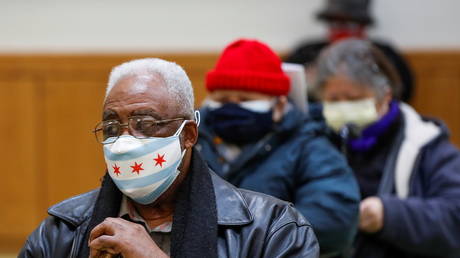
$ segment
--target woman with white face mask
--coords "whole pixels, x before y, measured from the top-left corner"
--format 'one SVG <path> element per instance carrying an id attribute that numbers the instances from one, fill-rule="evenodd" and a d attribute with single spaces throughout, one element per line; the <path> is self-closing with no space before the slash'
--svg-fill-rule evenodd
<path id="1" fill-rule="evenodd" d="M 327 124 L 336 134 L 341 136 L 343 149 L 359 183 L 361 194 L 359 233 L 355 243 L 354 257 L 460 257 L 460 156 L 460 152 L 449 142 L 447 128 L 439 121 L 423 117 L 407 104 L 398 101 L 399 79 L 391 66 L 382 54 L 367 41 L 351 39 L 338 42 L 324 51 L 317 61 L 317 74 L 315 90 L 323 105 L 322 113 Z"/>

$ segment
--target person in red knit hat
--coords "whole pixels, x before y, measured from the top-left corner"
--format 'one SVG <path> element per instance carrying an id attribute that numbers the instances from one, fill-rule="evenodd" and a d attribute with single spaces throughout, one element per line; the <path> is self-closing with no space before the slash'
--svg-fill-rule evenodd
<path id="1" fill-rule="evenodd" d="M 199 130 L 198 148 L 211 168 L 219 175 L 239 187 L 271 195 L 290 202 L 310 221 L 317 236 L 323 254 L 337 255 L 347 251 L 355 234 L 358 219 L 359 191 L 353 175 L 344 158 L 323 135 L 324 127 L 308 119 L 305 114 L 293 105 L 287 97 L 290 90 L 290 80 L 282 70 L 280 58 L 265 44 L 256 40 L 240 39 L 227 46 L 221 55 L 214 69 L 208 72 L 206 78 L 206 87 L 209 94 L 200 110 L 202 124 Z"/>

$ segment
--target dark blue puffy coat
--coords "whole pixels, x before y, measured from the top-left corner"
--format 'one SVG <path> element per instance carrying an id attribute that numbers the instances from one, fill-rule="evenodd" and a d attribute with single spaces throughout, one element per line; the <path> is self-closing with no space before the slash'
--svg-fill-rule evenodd
<path id="1" fill-rule="evenodd" d="M 360 196 L 356 181 L 344 158 L 323 135 L 324 127 L 312 121 L 308 121 L 300 111 L 293 109 L 286 113 L 281 122 L 276 125 L 274 130 L 257 143 L 244 147 L 240 155 L 232 162 L 226 164 L 216 148 L 216 135 L 211 130 L 206 118 L 208 112 L 208 108 L 201 108 L 202 123 L 199 129 L 199 141 L 197 147 L 213 170 L 222 177 L 238 187 L 268 194 L 293 203 L 298 210 L 310 221 L 319 241 L 322 253 L 338 253 L 347 249 L 352 242 L 356 232 Z"/>
<path id="2" fill-rule="evenodd" d="M 398 135 L 393 139 L 386 139 L 392 141 L 393 149 L 386 160 L 382 162 L 383 174 L 378 191 L 378 195 L 382 200 L 384 207 L 384 225 L 381 232 L 362 238 L 360 247 L 368 250 L 366 257 L 404 258 L 427 257 L 460 257 L 460 152 L 450 143 L 447 128 L 439 121 L 425 118 L 416 113 L 410 106 L 401 103 L 400 107 L 403 118 Z M 375 248 L 365 248 L 366 242 L 371 243 Z"/>
<path id="3" fill-rule="evenodd" d="M 460 258 L 460 151 L 450 143 L 448 129 L 439 121 L 422 117 L 408 105 L 400 103 L 401 122 L 396 130 L 396 134 L 390 138 L 382 139 L 392 147 L 387 155 L 379 155 L 386 158 L 381 160 L 379 166 L 382 171 L 382 177 L 375 192 L 382 201 L 384 206 L 384 223 L 382 231 L 372 234 L 360 234 L 355 244 L 356 258 L 408 258 L 439 257 Z M 310 105 L 310 113 L 317 121 L 324 124 L 321 105 Z M 368 164 L 359 164 L 364 167 Z"/>

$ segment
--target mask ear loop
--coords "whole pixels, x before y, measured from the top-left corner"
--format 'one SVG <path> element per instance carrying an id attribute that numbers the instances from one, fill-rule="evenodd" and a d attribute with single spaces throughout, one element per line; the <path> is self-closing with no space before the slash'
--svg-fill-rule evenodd
<path id="1" fill-rule="evenodd" d="M 174 135 L 175 136 L 181 135 L 180 134 L 182 131 L 185 125 L 188 120 L 184 120 L 181 125 L 178 129 Z"/>
<path id="2" fill-rule="evenodd" d="M 183 129 L 188 120 L 184 120 L 179 128 L 174 135 L 175 136 L 179 136 Z M 184 148 L 181 153 L 181 157 L 180 159 L 181 161 L 177 169 L 176 173 L 179 174 L 180 172 L 179 168 L 182 164 L 183 160 L 183 156 L 184 157 L 186 152 L 186 148 Z"/>
<path id="3" fill-rule="evenodd" d="M 201 119 L 199 110 L 195 110 L 194 115 L 197 126 L 198 127 Z M 174 135 L 174 136 L 178 136 L 182 131 L 187 121 L 189 121 L 190 120 L 185 120 L 181 125 L 179 129 L 178 129 Z M 181 158 L 182 160 L 185 154 L 186 150 L 186 149 L 184 149 L 181 154 Z"/>
<path id="4" fill-rule="evenodd" d="M 195 110 L 194 114 L 195 118 L 195 121 L 197 125 L 197 127 L 199 127 L 201 119 L 200 113 L 199 110 Z"/>
<path id="5" fill-rule="evenodd" d="M 197 124 L 197 128 L 199 126 L 201 118 L 200 116 L 200 112 L 197 110 L 195 110 L 194 114 L 195 120 Z M 189 121 L 190 120 L 185 120 L 180 127 L 176 133 L 175 136 L 179 135 L 182 131 L 187 121 Z M 181 154 L 181 159 L 182 160 L 185 155 L 186 151 L 186 149 L 184 149 Z M 180 171 L 181 170 L 177 169 L 177 173 L 180 173 Z M 182 161 L 181 162 L 181 164 L 179 166 L 182 164 Z"/>
<path id="6" fill-rule="evenodd" d="M 200 113 L 197 109 L 194 113 L 194 115 L 195 119 L 194 119 L 197 124 L 197 128 L 200 124 L 200 119 L 201 121 Z M 183 122 L 174 135 L 174 136 L 178 136 L 182 131 L 187 121 L 191 121 L 189 120 L 184 120 Z"/>

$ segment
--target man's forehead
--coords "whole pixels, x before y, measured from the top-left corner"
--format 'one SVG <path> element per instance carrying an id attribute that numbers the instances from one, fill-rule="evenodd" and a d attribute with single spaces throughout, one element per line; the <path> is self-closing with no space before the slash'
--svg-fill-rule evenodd
<path id="1" fill-rule="evenodd" d="M 110 91 L 107 96 L 106 100 L 119 97 L 126 97 L 136 95 L 140 95 L 144 97 L 148 97 L 154 94 L 162 94 L 166 93 L 165 83 L 162 77 L 158 74 L 151 74 L 141 74 L 129 75 L 122 78 L 118 81 Z M 166 95 L 162 97 L 167 97 Z"/>
<path id="2" fill-rule="evenodd" d="M 168 114 L 168 108 L 171 104 L 170 95 L 165 86 L 164 81 L 161 77 L 154 74 L 142 74 L 140 75 L 126 76 L 119 80 L 108 94 L 104 104 L 104 114 L 110 110 L 117 113 L 121 112 L 130 115 L 132 115 L 139 110 L 146 114 L 149 109 L 150 116 L 152 112 L 162 116 Z"/>
<path id="3" fill-rule="evenodd" d="M 113 90 L 121 85 L 128 89 L 137 90 L 141 90 L 146 91 L 150 89 L 161 88 L 165 87 L 164 83 L 165 83 L 163 79 L 160 74 L 154 73 L 143 73 L 139 74 L 127 75 L 123 77 L 116 83 L 115 84 L 112 90 L 113 92 Z"/>

